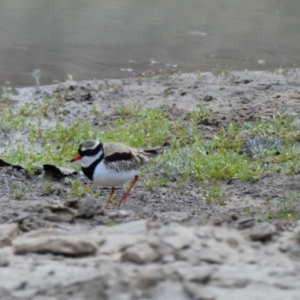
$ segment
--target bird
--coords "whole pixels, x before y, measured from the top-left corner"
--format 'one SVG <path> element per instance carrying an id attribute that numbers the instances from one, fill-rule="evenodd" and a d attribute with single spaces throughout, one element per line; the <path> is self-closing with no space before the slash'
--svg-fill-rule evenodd
<path id="1" fill-rule="evenodd" d="M 138 180 L 139 178 L 139 169 L 151 159 L 164 151 L 166 147 L 161 147 L 149 149 L 139 149 L 131 147 L 121 143 L 104 143 L 94 140 L 87 140 L 79 145 L 78 154 L 70 161 L 72 162 L 80 160 L 82 171 L 86 177 L 92 181 L 93 185 L 111 188 L 110 193 L 104 206 L 104 210 L 107 208 L 114 194 L 116 187 L 122 186 L 126 183 L 132 180 L 131 184 L 120 200 L 118 206 L 125 202 L 131 190 Z"/>

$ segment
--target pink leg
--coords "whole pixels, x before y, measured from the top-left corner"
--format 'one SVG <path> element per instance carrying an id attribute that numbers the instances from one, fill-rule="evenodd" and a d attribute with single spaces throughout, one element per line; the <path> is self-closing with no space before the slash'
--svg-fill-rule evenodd
<path id="1" fill-rule="evenodd" d="M 112 186 L 111 191 L 107 200 L 104 206 L 104 208 L 105 210 L 108 206 L 110 202 L 115 191 L 115 187 L 113 187 Z"/>
<path id="2" fill-rule="evenodd" d="M 118 206 L 119 206 L 126 201 L 127 197 L 129 194 L 132 188 L 138 180 L 139 179 L 138 175 L 136 175 L 133 181 L 126 192 L 122 197 L 119 202 Z"/>

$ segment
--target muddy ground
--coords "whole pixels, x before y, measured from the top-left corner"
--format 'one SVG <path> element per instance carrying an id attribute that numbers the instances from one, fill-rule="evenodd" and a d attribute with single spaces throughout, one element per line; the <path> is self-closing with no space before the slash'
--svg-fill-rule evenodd
<path id="1" fill-rule="evenodd" d="M 79 201 L 67 197 L 68 186 L 62 180 L 42 179 L 37 176 L 29 177 L 25 171 L 6 166 L 0 168 L 1 202 L 0 222 L 0 299 L 194 299 L 300 299 L 300 223 L 275 220 L 265 223 L 261 217 L 269 210 L 266 197 L 279 204 L 292 195 L 296 198 L 293 209 L 299 210 L 300 175 L 273 174 L 256 181 L 240 181 L 220 182 L 221 191 L 226 195 L 224 205 L 208 204 L 203 200 L 201 190 L 203 186 L 191 178 L 180 190 L 174 188 L 175 177 L 166 178 L 168 182 L 152 191 L 145 189 L 143 180 L 139 181 L 125 204 L 119 208 L 114 203 L 106 212 L 102 209 L 108 190 L 103 189 L 99 199 L 86 195 Z M 66 124 L 76 117 L 89 118 L 88 110 L 95 105 L 103 114 L 93 121 L 100 122 L 105 126 L 117 118 L 113 109 L 116 105 L 140 102 L 146 107 L 157 107 L 166 104 L 171 118 L 176 119 L 199 104 L 215 112 L 214 117 L 199 127 L 205 139 L 210 139 L 221 127 L 233 122 L 240 123 L 263 116 L 270 116 L 277 112 L 300 115 L 300 73 L 296 70 L 270 72 L 233 72 L 216 76 L 210 73 L 176 74 L 102 81 L 68 82 L 46 87 L 21 89 L 13 99 L 17 104 L 26 101 L 37 101 L 45 95 L 69 90 L 69 98 L 63 109 Z M 45 191 L 43 180 L 53 180 L 52 188 Z M 22 187 L 27 188 L 26 196 L 19 195 Z M 11 184 L 17 182 L 18 192 Z M 118 190 L 120 196 L 123 190 Z"/>

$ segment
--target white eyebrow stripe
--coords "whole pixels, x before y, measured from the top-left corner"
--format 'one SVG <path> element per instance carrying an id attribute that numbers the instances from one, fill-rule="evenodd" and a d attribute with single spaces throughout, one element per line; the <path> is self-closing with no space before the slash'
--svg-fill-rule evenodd
<path id="1" fill-rule="evenodd" d="M 82 145 L 81 147 L 81 151 L 92 150 L 94 150 L 99 144 L 99 142 L 95 142 L 93 146 L 90 146 L 86 147 Z"/>

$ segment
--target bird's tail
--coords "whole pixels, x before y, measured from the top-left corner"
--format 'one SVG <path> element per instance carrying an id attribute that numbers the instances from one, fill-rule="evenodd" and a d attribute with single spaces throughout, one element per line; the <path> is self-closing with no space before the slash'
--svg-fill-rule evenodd
<path id="1" fill-rule="evenodd" d="M 144 155 L 150 158 L 150 157 L 154 157 L 162 153 L 166 150 L 166 147 L 158 147 L 160 148 L 144 149 L 142 150 Z"/>

